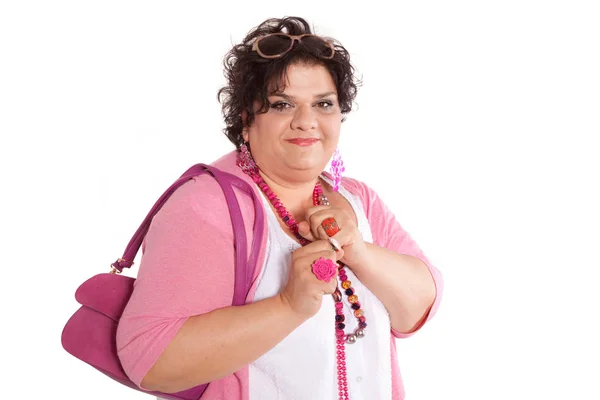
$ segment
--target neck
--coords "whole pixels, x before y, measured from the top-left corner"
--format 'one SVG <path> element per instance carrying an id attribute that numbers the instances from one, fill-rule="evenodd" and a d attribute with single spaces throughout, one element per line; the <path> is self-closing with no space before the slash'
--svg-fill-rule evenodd
<path id="1" fill-rule="evenodd" d="M 291 182 L 283 180 L 276 176 L 271 176 L 261 171 L 258 172 L 267 184 L 297 221 L 302 221 L 304 220 L 307 209 L 314 206 L 313 201 L 313 192 L 319 177 L 306 181 L 299 181 Z M 325 184 L 321 186 L 327 186 Z"/>

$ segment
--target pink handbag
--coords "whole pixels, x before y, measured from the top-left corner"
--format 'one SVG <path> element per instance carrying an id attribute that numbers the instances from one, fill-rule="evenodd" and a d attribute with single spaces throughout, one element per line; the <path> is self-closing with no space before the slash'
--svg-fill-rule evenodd
<path id="1" fill-rule="evenodd" d="M 166 399 L 181 400 L 195 400 L 201 398 L 209 384 L 204 384 L 187 390 L 172 394 L 144 391 L 128 379 L 120 363 L 116 347 L 116 333 L 119 320 L 133 291 L 134 278 L 118 274 L 125 268 L 130 268 L 150 226 L 152 219 L 176 189 L 193 177 L 208 173 L 216 179 L 224 192 L 230 213 L 234 235 L 235 263 L 235 284 L 232 305 L 243 305 L 251 284 L 256 264 L 264 226 L 264 211 L 262 203 L 250 185 L 239 177 L 219 170 L 215 167 L 203 164 L 197 164 L 188 169 L 158 200 L 131 239 L 122 257 L 112 264 L 113 272 L 99 274 L 85 281 L 76 291 L 75 298 L 82 305 L 72 316 L 66 324 L 62 333 L 62 345 L 67 352 L 90 365 L 116 381 L 133 389 Z M 234 187 L 252 198 L 254 203 L 255 219 L 250 257 L 247 257 L 247 242 L 243 219 L 237 198 L 233 190 Z"/>

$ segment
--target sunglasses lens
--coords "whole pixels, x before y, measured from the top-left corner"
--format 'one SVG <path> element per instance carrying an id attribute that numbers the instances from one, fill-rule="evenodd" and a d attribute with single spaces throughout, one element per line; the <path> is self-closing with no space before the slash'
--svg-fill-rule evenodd
<path id="1" fill-rule="evenodd" d="M 331 45 L 323 39 L 317 36 L 306 36 L 302 38 L 302 42 L 308 49 L 319 57 L 324 58 L 331 58 L 333 55 L 333 49 Z"/>
<path id="2" fill-rule="evenodd" d="M 279 55 L 289 50 L 292 42 L 291 38 L 285 35 L 274 34 L 263 38 L 258 42 L 258 47 L 261 52 L 266 56 L 274 56 Z"/>

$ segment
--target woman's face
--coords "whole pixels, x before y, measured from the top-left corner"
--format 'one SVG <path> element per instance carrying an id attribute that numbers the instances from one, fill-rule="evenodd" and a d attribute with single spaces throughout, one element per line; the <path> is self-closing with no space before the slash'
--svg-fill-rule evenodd
<path id="1" fill-rule="evenodd" d="M 320 174 L 333 154 L 338 143 L 341 124 L 341 113 L 335 85 L 328 70 L 320 65 L 293 64 L 288 67 L 285 89 L 282 93 L 273 94 L 268 97 L 270 107 L 267 113 L 256 113 L 253 123 L 243 135 L 245 140 L 249 141 L 253 157 L 259 168 L 273 180 L 292 182 L 300 182 L 313 179 Z"/>

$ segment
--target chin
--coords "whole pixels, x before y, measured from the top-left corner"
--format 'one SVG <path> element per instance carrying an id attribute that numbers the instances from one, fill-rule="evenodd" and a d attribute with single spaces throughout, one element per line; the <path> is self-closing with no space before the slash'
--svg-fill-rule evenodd
<path id="1" fill-rule="evenodd" d="M 321 171 L 326 165 L 329 159 L 324 159 L 325 155 L 323 149 L 313 148 L 307 148 L 305 149 L 299 148 L 300 151 L 288 151 L 281 155 L 284 159 L 283 164 L 288 168 L 296 170 L 308 171 L 308 170 L 321 172 Z"/>
<path id="2" fill-rule="evenodd" d="M 324 162 L 319 158 L 318 160 L 311 158 L 304 159 L 298 160 L 294 162 L 290 162 L 286 163 L 289 168 L 297 170 L 308 171 L 318 171 L 319 174 L 326 164 L 326 162 Z"/>

